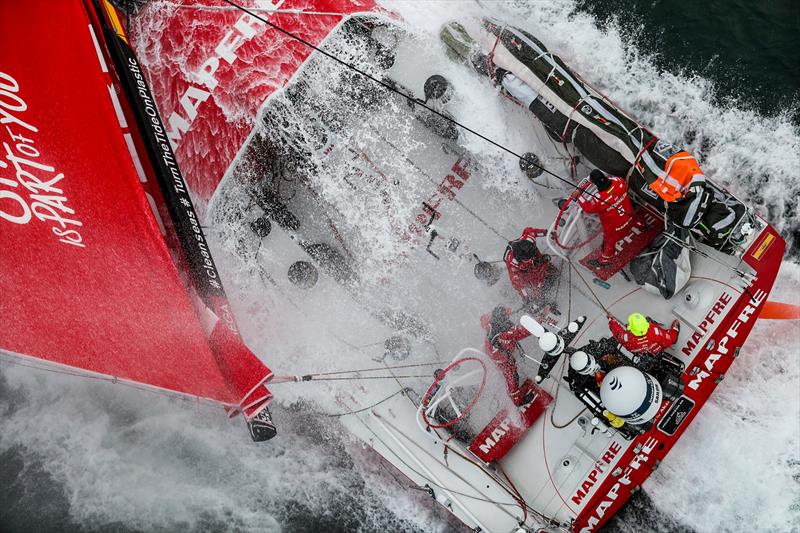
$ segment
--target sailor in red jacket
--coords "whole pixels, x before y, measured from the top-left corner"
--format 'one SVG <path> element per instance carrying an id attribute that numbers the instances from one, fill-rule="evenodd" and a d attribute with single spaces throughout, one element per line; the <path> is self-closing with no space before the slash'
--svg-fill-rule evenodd
<path id="1" fill-rule="evenodd" d="M 584 192 L 578 196 L 578 202 L 584 212 L 598 215 L 603 228 L 604 236 L 601 257 L 591 266 L 600 267 L 607 266 L 616 254 L 616 245 L 631 229 L 634 211 L 629 197 L 625 180 L 619 177 L 610 177 L 598 169 L 591 171 L 589 178 L 599 191 L 593 195 Z"/>
<path id="2" fill-rule="evenodd" d="M 643 315 L 639 313 L 629 315 L 627 328 L 614 317 L 608 314 L 609 329 L 616 340 L 629 351 L 635 354 L 645 354 L 657 355 L 674 344 L 677 340 L 680 329 L 680 324 L 678 320 L 673 321 L 669 330 L 665 330 L 656 323 L 652 323 Z"/>
<path id="3" fill-rule="evenodd" d="M 552 264 L 549 255 L 541 253 L 537 246 L 535 241 L 537 237 L 546 235 L 546 230 L 526 227 L 519 239 L 509 242 L 503 258 L 507 267 L 511 283 L 514 288 L 526 302 L 532 301 L 539 303 L 543 300 L 545 292 L 554 282 L 559 270 Z"/>
<path id="4" fill-rule="evenodd" d="M 487 334 L 484 347 L 486 352 L 492 359 L 500 370 L 505 380 L 509 395 L 516 406 L 525 405 L 528 398 L 523 397 L 519 387 L 519 377 L 516 364 L 515 353 L 517 349 L 517 343 L 531 335 L 529 331 L 509 319 L 512 310 L 503 306 L 498 306 L 492 312 L 481 317 L 481 322 Z"/>

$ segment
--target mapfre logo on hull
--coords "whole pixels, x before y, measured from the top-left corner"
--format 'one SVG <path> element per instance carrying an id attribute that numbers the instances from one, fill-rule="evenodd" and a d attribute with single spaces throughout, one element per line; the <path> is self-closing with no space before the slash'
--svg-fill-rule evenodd
<path id="1" fill-rule="evenodd" d="M 596 461 L 593 469 L 592 469 L 571 498 L 572 502 L 577 505 L 581 505 L 586 497 L 600 478 L 608 469 L 612 465 L 614 460 L 623 447 L 618 443 L 612 442 L 606 452 L 602 455 L 600 459 Z"/>
<path id="2" fill-rule="evenodd" d="M 598 526 L 605 517 L 610 508 L 615 504 L 620 497 L 620 490 L 626 487 L 629 491 L 632 484 L 632 475 L 649 461 L 651 452 L 658 446 L 659 442 L 656 438 L 650 437 L 643 444 L 638 453 L 634 456 L 625 470 L 599 503 L 585 525 L 580 531 L 580 533 L 591 533 L 595 531 Z"/>
<path id="3" fill-rule="evenodd" d="M 717 361 L 730 353 L 731 349 L 729 345 L 739 334 L 739 329 L 757 316 L 757 311 L 763 302 L 766 300 L 767 294 L 764 290 L 758 289 L 752 295 L 749 303 L 742 310 L 730 325 L 725 333 L 711 350 L 696 374 L 692 377 L 687 386 L 694 391 L 698 390 L 705 379 L 711 376 Z"/>
<path id="4" fill-rule="evenodd" d="M 217 44 L 212 53 L 191 76 L 196 81 L 184 91 L 179 100 L 181 109 L 173 111 L 168 118 L 167 135 L 172 148 L 176 150 L 183 135 L 190 129 L 193 122 L 198 115 L 198 107 L 207 100 L 218 85 L 217 73 L 222 61 L 232 66 L 238 57 L 237 51 L 247 42 L 257 35 L 259 31 L 265 28 L 265 22 L 248 13 L 243 13 Z M 267 19 L 270 15 L 269 11 L 277 10 L 286 0 L 261 0 L 256 2 L 252 9 L 262 19 Z"/>
<path id="5" fill-rule="evenodd" d="M 480 451 L 486 454 L 492 451 L 495 446 L 508 432 L 512 424 L 510 418 L 506 417 L 479 446 Z"/>

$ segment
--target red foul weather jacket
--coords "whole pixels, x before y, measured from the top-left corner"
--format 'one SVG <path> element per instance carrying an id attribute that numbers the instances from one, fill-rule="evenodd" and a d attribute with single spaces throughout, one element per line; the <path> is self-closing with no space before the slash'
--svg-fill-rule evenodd
<path id="1" fill-rule="evenodd" d="M 678 335 L 678 329 L 674 326 L 668 330 L 666 330 L 657 324 L 651 322 L 648 330 L 646 334 L 641 336 L 635 336 L 621 323 L 615 317 L 609 317 L 609 329 L 616 340 L 628 350 L 633 353 L 640 353 L 659 354 L 664 350 L 670 347 L 677 341 Z"/>
<path id="2" fill-rule="evenodd" d="M 630 229 L 634 212 L 628 193 L 626 182 L 621 177 L 609 177 L 613 185 L 603 191 L 597 191 L 594 196 L 584 192 L 578 196 L 578 202 L 584 212 L 592 214 L 598 214 L 604 232 L 603 253 L 603 259 L 609 259 L 616 255 L 615 246 L 627 233 Z"/>
<path id="3" fill-rule="evenodd" d="M 509 395 L 515 405 L 522 405 L 523 396 L 519 388 L 519 379 L 515 357 L 516 343 L 532 334 L 521 326 L 517 325 L 490 338 L 491 329 L 490 322 L 492 315 L 488 314 L 481 317 L 481 322 L 487 333 L 484 349 L 500 370 L 505 380 Z"/>
<path id="4" fill-rule="evenodd" d="M 540 252 L 537 258 L 521 261 L 515 258 L 510 244 L 504 254 L 504 259 L 512 285 L 523 299 L 542 300 L 545 284 L 549 278 L 558 274 L 558 270 L 545 255 Z M 546 230 L 528 227 L 523 232 L 519 240 L 527 240 L 535 244 L 536 238 L 547 234 Z"/>

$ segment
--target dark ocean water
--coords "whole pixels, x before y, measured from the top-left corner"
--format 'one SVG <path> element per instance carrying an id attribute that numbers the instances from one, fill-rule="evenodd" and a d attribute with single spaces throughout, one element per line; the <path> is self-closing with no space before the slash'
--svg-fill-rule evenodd
<path id="1" fill-rule="evenodd" d="M 717 99 L 758 110 L 763 116 L 789 111 L 800 123 L 800 0 L 761 1 L 733 0 L 580 0 L 580 9 L 594 14 L 602 24 L 617 23 L 641 51 L 655 55 L 658 66 L 669 71 L 692 71 L 715 82 Z M 88 525 L 76 523 L 71 519 L 69 495 L 48 471 L 42 459 L 23 448 L 13 448 L 0 455 L 0 533 L 49 532 L 123 532 L 138 531 L 127 525 L 115 522 Z M 333 491 L 325 511 L 309 508 L 301 501 L 285 500 L 281 507 L 269 509 L 285 530 L 290 532 L 408 531 L 414 529 L 364 492 L 363 482 L 353 473 L 353 493 Z M 692 531 L 683 525 L 655 510 L 644 493 L 640 492 L 606 530 L 629 533 L 644 531 L 669 532 Z M 0 418 L 26 401 L 24 392 L 8 389 L 0 372 Z M 332 459 L 345 462 L 349 459 L 341 442 L 331 436 L 328 446 Z M 222 531 L 231 526 L 214 518 L 187 529 L 199 531 Z M 282 428 L 293 427 L 287 419 L 293 415 L 280 409 L 277 414 Z M 303 431 L 288 429 L 288 439 L 303 439 Z M 365 501 L 372 507 L 369 513 L 364 511 Z M 175 524 L 167 524 L 163 531 L 170 531 Z M 347 476 L 345 463 L 342 475 Z"/>
<path id="2" fill-rule="evenodd" d="M 738 107 L 749 107 L 769 116 L 790 109 L 796 124 L 800 122 L 800 0 L 648 0 L 579 0 L 579 8 L 596 16 L 601 25 L 616 22 L 640 51 L 654 55 L 658 66 L 672 72 L 682 71 L 693 72 L 716 83 L 718 100 L 725 102 L 735 101 Z"/>

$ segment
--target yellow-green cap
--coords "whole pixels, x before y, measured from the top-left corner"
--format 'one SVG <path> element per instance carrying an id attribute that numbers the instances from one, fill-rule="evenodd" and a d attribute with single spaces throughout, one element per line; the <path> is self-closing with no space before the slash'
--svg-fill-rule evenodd
<path id="1" fill-rule="evenodd" d="M 627 328 L 633 335 L 637 336 L 641 336 L 646 334 L 648 330 L 650 325 L 645 316 L 640 313 L 631 313 L 628 318 L 628 324 Z"/>

